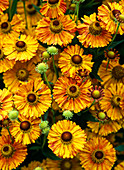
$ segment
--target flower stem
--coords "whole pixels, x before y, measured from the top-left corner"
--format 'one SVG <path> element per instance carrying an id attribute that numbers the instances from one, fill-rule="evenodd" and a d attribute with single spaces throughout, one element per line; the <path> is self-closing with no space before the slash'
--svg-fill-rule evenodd
<path id="1" fill-rule="evenodd" d="M 13 142 L 14 142 L 11 135 L 9 128 L 10 127 L 6 127 L 6 128 L 8 131 L 10 138 L 13 144 Z"/>
<path id="2" fill-rule="evenodd" d="M 93 102 L 87 110 L 83 111 L 83 113 L 84 113 L 90 110 L 90 109 L 95 103 L 95 99 Z"/>
<path id="3" fill-rule="evenodd" d="M 81 1 L 77 2 L 76 7 L 77 14 L 76 21 L 76 25 L 78 25 L 78 20 L 79 10 L 79 6 L 80 2 Z"/>
<path id="4" fill-rule="evenodd" d="M 12 18 L 11 9 L 11 4 L 12 6 L 11 1 L 12 0 L 9 0 L 9 20 L 10 22 Z"/>
<path id="5" fill-rule="evenodd" d="M 55 112 L 53 108 L 51 106 L 51 110 L 53 114 L 53 120 L 55 124 Z"/>
<path id="6" fill-rule="evenodd" d="M 25 5 L 25 1 L 23 1 L 24 10 L 26 23 L 26 29 L 28 29 L 27 17 Z"/>
<path id="7" fill-rule="evenodd" d="M 47 84 L 51 91 L 52 91 L 52 89 L 50 85 L 45 72 L 43 74 Z"/>
<path id="8" fill-rule="evenodd" d="M 54 59 L 54 55 L 52 55 L 53 67 L 56 74 L 57 80 L 58 78 L 58 72 L 56 68 Z"/>

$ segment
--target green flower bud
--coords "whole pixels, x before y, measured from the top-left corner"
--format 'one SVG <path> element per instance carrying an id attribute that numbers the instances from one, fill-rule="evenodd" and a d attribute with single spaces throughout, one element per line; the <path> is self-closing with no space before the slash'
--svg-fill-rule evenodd
<path id="1" fill-rule="evenodd" d="M 55 46 L 51 46 L 47 48 L 47 52 L 51 55 L 57 55 L 58 54 L 58 50 Z"/>
<path id="2" fill-rule="evenodd" d="M 43 129 L 47 127 L 49 122 L 47 121 L 41 121 L 41 123 L 39 125 L 40 129 Z"/>
<path id="3" fill-rule="evenodd" d="M 39 63 L 36 68 L 35 70 L 39 73 L 41 74 L 47 71 L 48 67 L 49 66 L 45 63 Z"/>
<path id="4" fill-rule="evenodd" d="M 62 115 L 67 119 L 71 119 L 73 117 L 73 113 L 71 111 L 67 110 L 65 110 Z"/>
<path id="5" fill-rule="evenodd" d="M 42 130 L 42 134 L 48 134 L 50 129 L 50 127 L 48 126 Z"/>
<path id="6" fill-rule="evenodd" d="M 20 113 L 16 110 L 13 110 L 9 112 L 9 118 L 10 120 L 14 120 L 18 118 L 18 113 Z"/>

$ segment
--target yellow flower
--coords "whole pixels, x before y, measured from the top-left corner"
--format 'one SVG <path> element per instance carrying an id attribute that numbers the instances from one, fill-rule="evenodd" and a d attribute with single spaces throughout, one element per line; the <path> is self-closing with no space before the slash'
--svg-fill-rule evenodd
<path id="1" fill-rule="evenodd" d="M 2 119 L 6 117 L 7 115 L 8 117 L 9 110 L 10 112 L 13 108 L 13 103 L 12 98 L 13 100 L 12 94 L 13 93 L 9 92 L 10 91 L 4 88 L 2 91 L 0 88 L 0 120 L 4 120 Z"/>
<path id="2" fill-rule="evenodd" d="M 85 55 L 83 55 L 84 50 L 82 49 L 84 48 L 79 48 L 81 47 L 77 45 L 77 44 L 74 46 L 68 46 L 67 49 L 66 47 L 62 53 L 60 53 L 59 63 L 58 65 L 61 69 L 62 73 L 68 75 L 69 77 L 73 77 L 75 76 L 77 71 L 81 69 L 83 70 L 85 69 L 89 71 L 90 73 L 92 69 L 90 68 L 92 67 L 94 62 L 91 62 L 92 58 L 92 55 L 91 54 Z"/>
<path id="3" fill-rule="evenodd" d="M 80 85 L 76 84 L 76 80 L 72 79 L 73 78 L 68 78 L 64 76 L 59 78 L 54 86 L 53 93 L 53 97 L 58 104 L 61 109 L 62 107 L 62 110 L 67 110 L 74 111 L 74 113 L 78 113 L 79 112 L 87 107 L 88 107 L 92 104 L 91 103 L 90 97 L 87 96 L 88 88 L 90 87 L 91 83 L 89 80 L 87 80 L 81 84 Z"/>
<path id="4" fill-rule="evenodd" d="M 28 117 L 28 116 L 33 117 L 39 117 L 44 114 L 51 105 L 51 92 L 49 88 L 43 82 L 40 77 L 39 79 L 35 78 L 35 80 L 28 83 L 19 87 L 17 92 L 15 92 L 14 99 L 14 103 L 17 110 L 19 110 L 21 115 L 24 115 Z"/>
<path id="5" fill-rule="evenodd" d="M 99 101 L 101 109 L 105 111 L 108 117 L 109 117 L 113 120 L 120 120 L 124 115 L 124 110 L 122 110 L 122 108 L 120 106 L 120 102 L 122 101 L 124 94 L 124 88 L 122 83 L 121 83 L 117 85 L 115 84 L 109 85 L 111 86 L 107 89 L 105 89 L 104 98 L 103 96 L 102 100 Z"/>
<path id="6" fill-rule="evenodd" d="M 49 142 L 48 140 L 49 145 L 48 146 L 53 152 L 54 153 L 58 156 L 65 159 L 66 158 L 73 158 L 79 152 L 83 149 L 84 145 L 86 142 L 86 135 L 82 129 L 81 129 L 79 125 L 76 125 L 76 123 L 68 120 L 61 120 L 63 121 L 58 121 L 56 124 L 52 125 L 50 132 L 49 130 L 48 138 Z"/>
<path id="7" fill-rule="evenodd" d="M 116 62 L 112 62 L 110 61 L 108 65 L 108 69 L 107 66 L 108 61 L 106 61 L 104 60 L 100 66 L 98 72 L 98 74 L 103 81 L 103 82 L 100 83 L 105 87 L 103 88 L 107 88 L 111 85 L 109 84 L 119 84 L 124 82 L 124 65 L 120 65 L 118 59 Z"/>
<path id="8" fill-rule="evenodd" d="M 71 43 L 73 38 L 74 38 L 74 33 L 76 30 L 76 26 L 75 22 L 70 19 L 69 18 L 67 15 L 62 15 L 64 16 L 61 16 L 56 19 L 50 20 L 51 19 L 47 17 L 41 18 L 43 19 L 39 21 L 37 26 L 36 29 L 36 33 L 37 39 L 44 43 L 47 43 L 47 45 L 57 45 L 57 44 L 61 46 L 62 45 L 66 46 L 67 44 Z"/>
<path id="9" fill-rule="evenodd" d="M 9 90 L 13 92 L 15 92 L 21 84 L 25 84 L 31 80 L 35 80 L 36 78 L 40 78 L 41 76 L 40 74 L 35 71 L 35 65 L 31 62 L 22 63 L 18 61 L 13 68 L 13 69 L 6 71 L 3 75 L 4 82 L 6 87 L 8 87 Z"/>
<path id="10" fill-rule="evenodd" d="M 47 2 L 40 10 L 41 14 L 45 16 L 45 17 L 54 18 L 58 17 L 59 16 L 64 15 L 64 14 L 66 11 L 66 3 L 62 0 L 47 0 Z"/>
<path id="11" fill-rule="evenodd" d="M 0 169 L 5 170 L 9 170 L 16 169 L 20 164 L 21 163 L 25 160 L 27 153 L 27 147 L 23 145 L 20 143 L 18 143 L 14 141 L 14 143 L 12 143 L 10 138 L 9 135 L 4 136 L 3 134 L 1 137 L 0 135 Z"/>
<path id="12" fill-rule="evenodd" d="M 9 0 L 0 0 L 0 14 L 4 13 L 2 12 L 5 11 L 9 6 Z"/>
<path id="13" fill-rule="evenodd" d="M 40 136 L 41 132 L 40 127 L 39 129 L 39 124 L 41 121 L 41 119 L 39 118 L 29 118 L 31 117 L 26 118 L 25 116 L 21 115 L 19 115 L 19 121 L 16 120 L 12 122 L 12 129 L 10 131 L 11 135 L 14 137 L 16 142 L 21 143 L 24 145 L 31 144 L 31 143 L 35 143 L 35 140 Z"/>
<path id="14" fill-rule="evenodd" d="M 114 169 L 115 170 L 123 170 L 124 168 L 124 161 L 123 161 L 117 165 Z"/>
<path id="15" fill-rule="evenodd" d="M 7 13 L 0 16 L 0 35 L 2 39 L 6 38 L 11 35 L 12 37 L 15 36 L 13 37 L 18 37 L 21 31 L 24 31 L 22 30 L 26 27 L 25 26 L 24 22 L 23 22 L 21 17 L 19 16 L 21 15 L 15 14 L 10 22 L 8 19 L 8 15 Z"/>
<path id="16" fill-rule="evenodd" d="M 100 137 L 94 137 L 94 138 L 89 140 L 84 146 L 83 150 L 79 153 L 80 159 L 83 168 L 84 166 L 85 170 L 98 169 L 96 170 L 104 169 L 109 170 L 111 169 L 113 165 L 116 160 L 116 153 L 115 149 L 114 149 L 112 144 L 110 144 L 110 142 L 104 138 Z"/>
<path id="17" fill-rule="evenodd" d="M 44 164 L 44 160 L 42 163 L 38 161 L 31 161 L 28 165 L 28 167 L 25 167 L 25 166 L 20 169 L 23 170 L 35 170 L 35 168 L 40 167 L 41 167 L 41 170 L 42 170 L 42 166 L 43 168 L 43 170 L 47 170 L 47 168 L 45 168 Z M 46 162 L 46 161 L 45 160 L 45 162 Z"/>
<path id="18" fill-rule="evenodd" d="M 103 23 L 102 27 L 104 28 L 112 34 L 115 34 L 117 27 L 117 22 L 118 24 L 117 20 L 119 19 L 119 15 L 122 14 L 124 15 L 124 12 L 122 8 L 122 4 L 121 6 L 120 4 L 116 2 L 111 2 L 113 3 L 108 2 L 109 7 L 103 4 L 102 5 L 98 7 L 98 19 Z M 121 23 L 118 30 L 118 34 L 122 35 L 124 32 L 124 25 L 123 21 L 119 20 L 120 24 Z"/>
<path id="19" fill-rule="evenodd" d="M 29 28 L 33 26 L 36 26 L 38 21 L 42 18 L 41 14 L 36 11 L 32 4 L 33 4 L 38 7 L 40 8 L 42 6 L 38 6 L 38 0 L 26 0 L 25 3 L 26 12 L 28 27 Z M 23 3 L 22 1 L 18 1 L 17 4 L 17 13 L 20 14 L 23 19 L 24 21 L 25 19 L 24 8 Z"/>
<path id="20" fill-rule="evenodd" d="M 80 18 L 82 19 L 84 23 L 77 26 L 77 31 L 78 29 L 79 35 L 77 37 L 84 47 L 87 48 L 90 46 L 92 48 L 97 47 L 95 48 L 107 46 L 111 40 L 112 37 L 110 33 L 101 27 L 101 22 L 96 20 L 96 13 L 94 13 L 89 16 L 91 17 L 89 17 L 85 15 L 84 14 L 84 18 Z"/>
<path id="21" fill-rule="evenodd" d="M 5 54 L 9 60 L 15 59 L 15 61 L 20 60 L 18 61 L 25 62 L 29 60 L 35 56 L 36 55 L 36 51 L 38 48 L 38 44 L 37 40 L 33 37 L 29 36 L 31 35 L 25 36 L 27 35 L 21 35 L 19 38 L 10 36 L 5 39 L 4 38 L 3 50 Z"/>

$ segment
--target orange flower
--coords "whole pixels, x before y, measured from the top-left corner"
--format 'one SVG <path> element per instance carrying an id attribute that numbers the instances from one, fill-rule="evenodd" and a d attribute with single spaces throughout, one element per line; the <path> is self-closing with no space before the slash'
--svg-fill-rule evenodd
<path id="1" fill-rule="evenodd" d="M 46 16 L 44 17 L 55 18 L 59 16 L 64 15 L 64 14 L 66 11 L 66 3 L 62 0 L 47 0 L 47 3 L 42 7 L 40 11 L 42 15 Z"/>
<path id="2" fill-rule="evenodd" d="M 101 22 L 96 20 L 96 13 L 94 13 L 89 16 L 91 17 L 89 17 L 85 15 L 83 16 L 85 17 L 81 19 L 85 22 L 83 24 L 79 24 L 77 27 L 77 29 L 79 33 L 79 35 L 77 37 L 84 47 L 88 48 L 90 46 L 92 48 L 97 47 L 95 48 L 107 46 L 111 40 L 112 37 L 110 33 L 104 29 L 102 29 L 101 24 Z"/>
<path id="3" fill-rule="evenodd" d="M 2 135 L 1 137 L 0 135 L 0 169 L 4 170 L 8 170 L 17 169 L 15 168 L 21 164 L 19 163 L 21 163 L 25 160 L 27 153 L 27 147 L 23 145 L 20 143 L 18 143 L 14 141 L 14 143 L 12 143 L 10 138 L 7 134 L 6 136 Z"/>
<path id="4" fill-rule="evenodd" d="M 0 0 L 0 14 L 4 13 L 2 12 L 5 11 L 9 6 L 9 0 Z"/>
<path id="5" fill-rule="evenodd" d="M 47 45 L 57 45 L 57 44 L 61 46 L 62 45 L 66 46 L 69 43 L 71 43 L 73 38 L 74 38 L 74 34 L 73 34 L 76 30 L 76 26 L 75 22 L 67 16 L 63 16 L 65 15 L 58 17 L 57 19 L 51 20 L 47 17 L 44 17 L 43 19 L 38 22 L 38 26 L 36 28 L 36 33 L 37 39 L 44 43 L 47 43 Z"/>

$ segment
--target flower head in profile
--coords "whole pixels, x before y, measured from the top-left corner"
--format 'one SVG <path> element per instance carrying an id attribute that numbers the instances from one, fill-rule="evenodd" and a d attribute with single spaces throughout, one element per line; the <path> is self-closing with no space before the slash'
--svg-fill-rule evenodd
<path id="1" fill-rule="evenodd" d="M 20 164 L 21 163 L 25 160 L 27 153 L 27 148 L 26 146 L 21 144 L 22 143 L 17 143 L 15 140 L 13 144 L 12 142 L 9 135 L 3 135 L 1 136 L 0 137 L 0 169 L 5 170 L 9 170 L 16 169 Z"/>
<path id="2" fill-rule="evenodd" d="M 64 0 L 47 0 L 47 2 L 40 10 L 41 14 L 45 16 L 45 17 L 54 18 L 58 17 L 59 16 L 64 15 L 64 14 L 66 11 L 66 2 L 65 4 Z"/>
<path id="3" fill-rule="evenodd" d="M 94 137 L 88 141 L 87 142 L 84 146 L 83 150 L 79 153 L 80 159 L 83 168 L 84 166 L 85 170 L 94 169 L 104 169 L 109 170 L 113 167 L 114 163 L 116 160 L 116 152 L 112 145 L 109 141 L 102 137 Z"/>
<path id="4" fill-rule="evenodd" d="M 79 152 L 83 149 L 84 145 L 86 142 L 86 135 L 79 125 L 76 125 L 76 123 L 68 120 L 61 120 L 63 121 L 58 121 L 56 124 L 52 125 L 50 132 L 49 130 L 48 138 L 49 142 L 48 140 L 49 145 L 48 146 L 53 152 L 54 153 L 58 156 L 65 159 L 66 158 L 73 158 Z"/>
<path id="5" fill-rule="evenodd" d="M 77 29 L 79 33 L 79 35 L 77 37 L 84 47 L 87 48 L 90 46 L 91 48 L 95 48 L 107 46 L 111 40 L 112 37 L 110 33 L 100 26 L 102 25 L 101 22 L 96 20 L 96 13 L 94 13 L 89 16 L 90 17 L 86 16 L 85 14 L 83 19 L 82 17 L 83 23 L 78 25 L 77 28 Z"/>
<path id="6" fill-rule="evenodd" d="M 65 46 L 70 43 L 71 43 L 73 38 L 74 38 L 74 33 L 76 30 L 76 26 L 75 22 L 66 15 L 64 15 L 52 20 L 50 18 L 46 17 L 42 18 L 38 23 L 37 27 L 36 28 L 36 35 L 37 39 L 41 41 L 43 43 L 47 43 L 47 45 L 57 45 L 57 44 L 61 46 Z"/>

